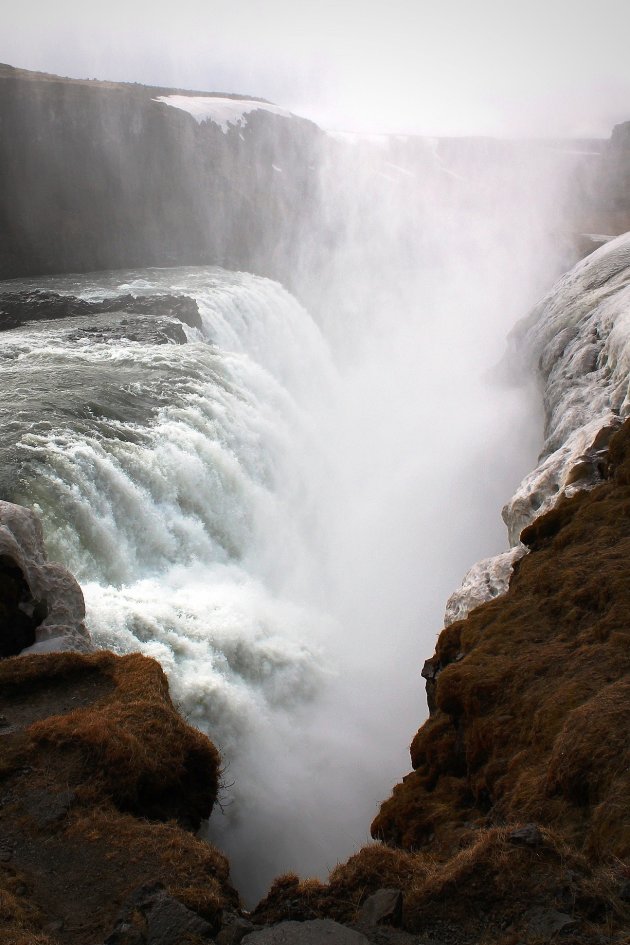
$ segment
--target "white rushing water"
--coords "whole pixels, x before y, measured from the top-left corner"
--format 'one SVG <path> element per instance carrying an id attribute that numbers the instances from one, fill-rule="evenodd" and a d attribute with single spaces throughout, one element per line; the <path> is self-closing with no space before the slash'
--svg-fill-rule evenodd
<path id="1" fill-rule="evenodd" d="M 375 149 L 331 140 L 333 151 L 323 169 L 320 229 L 304 241 L 296 277 L 318 320 L 278 283 L 252 275 L 202 267 L 54 277 L 4 285 L 4 290 L 42 288 L 88 298 L 181 294 L 196 298 L 204 327 L 186 328 L 187 344 L 162 343 L 148 316 L 110 313 L 28 325 L 2 335 L 0 471 L 9 497 L 40 509 L 50 553 L 77 575 L 86 596 L 88 625 L 98 645 L 123 653 L 138 649 L 162 662 L 181 711 L 216 741 L 226 763 L 221 811 L 212 816 L 208 835 L 230 855 L 235 882 L 250 902 L 264 893 L 272 877 L 288 870 L 321 876 L 367 840 L 370 822 L 392 786 L 409 768 L 408 743 L 426 713 L 420 669 L 440 632 L 445 601 L 469 563 L 507 548 L 498 511 L 535 458 L 541 433 L 532 389 L 491 377 L 510 329 L 533 303 L 562 255 L 549 247 L 548 192 L 513 148 L 501 149 L 488 167 L 477 145 L 437 164 L 433 147 L 419 142 L 411 155 L 397 139 Z"/>
<path id="2" fill-rule="evenodd" d="M 467 562 L 502 543 L 500 522 L 484 523 L 488 507 L 497 510 L 514 469 L 500 449 L 514 423 L 523 422 L 528 403 L 504 388 L 498 408 L 495 387 L 477 376 L 481 316 L 456 338 L 462 349 L 436 375 L 418 367 L 439 360 L 454 340 L 456 306 L 444 307 L 442 327 L 407 322 L 364 343 L 360 359 L 337 366 L 325 338 L 304 308 L 277 283 L 250 275 L 205 268 L 129 272 L 37 280 L 38 287 L 89 298 L 123 295 L 188 294 L 198 301 L 204 329 L 186 328 L 187 344 L 159 344 L 128 317 L 111 314 L 32 324 L 3 335 L 4 394 L 0 406 L 16 418 L 17 455 L 22 465 L 21 500 L 40 510 L 50 551 L 77 575 L 86 596 L 87 622 L 97 644 L 121 653 L 139 650 L 159 660 L 168 674 L 175 700 L 188 719 L 212 736 L 226 760 L 224 814 L 213 816 L 208 835 L 231 855 L 235 879 L 252 898 L 263 893 L 272 876 L 291 868 L 320 875 L 366 840 L 371 817 L 407 763 L 407 743 L 424 711 L 417 670 L 433 644 L 446 594 Z M 495 476 L 483 477 L 490 454 Z M 466 387 L 466 409 L 462 409 L 461 382 Z"/>

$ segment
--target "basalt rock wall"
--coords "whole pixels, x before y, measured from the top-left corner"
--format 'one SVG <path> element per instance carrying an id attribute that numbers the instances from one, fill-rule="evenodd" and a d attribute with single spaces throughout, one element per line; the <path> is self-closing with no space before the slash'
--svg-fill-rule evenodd
<path id="1" fill-rule="evenodd" d="M 295 235 L 312 199 L 316 181 L 309 169 L 323 133 L 309 121 L 260 110 L 252 112 L 242 127 L 230 127 L 226 134 L 216 122 L 197 123 L 189 113 L 154 100 L 170 90 L 133 85 L 63 79 L 0 66 L 0 278 L 56 272 L 83 271 L 153 265 L 216 264 L 282 278 L 289 276 Z"/>

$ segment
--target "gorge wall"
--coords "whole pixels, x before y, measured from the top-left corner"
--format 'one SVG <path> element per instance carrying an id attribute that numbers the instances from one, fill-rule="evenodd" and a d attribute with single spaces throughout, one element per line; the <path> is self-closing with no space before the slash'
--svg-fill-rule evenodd
<path id="1" fill-rule="evenodd" d="M 35 651 L 0 663 L 0 824 L 0 917 L 10 945 L 187 945 L 212 940 L 228 945 L 277 921 L 336 920 L 375 944 L 506 945 L 560 941 L 582 945 L 625 942 L 630 921 L 627 576 L 630 559 L 630 433 L 627 404 L 629 247 L 622 239 L 573 270 L 517 335 L 543 387 L 547 419 L 545 454 L 533 478 L 526 479 L 509 514 L 514 544 L 522 538 L 524 556 L 502 563 L 502 584 L 494 584 L 492 565 L 479 572 L 491 591 L 460 598 L 425 670 L 431 715 L 411 743 L 412 770 L 384 803 L 372 826 L 376 842 L 334 869 L 328 883 L 284 875 L 250 916 L 244 918 L 223 855 L 193 835 L 220 795 L 220 762 L 213 744 L 178 717 L 157 663 L 139 656 L 40 652 L 72 634 L 87 648 L 75 584 L 63 577 L 72 607 L 57 606 L 37 577 L 48 574 L 36 525 L 29 519 L 39 571 L 29 565 L 21 539 L 12 542 L 22 513 L 3 508 L 4 625 Z M 62 80 L 3 67 L 0 73 L 0 277 L 142 265 L 214 263 L 275 276 L 288 284 L 303 274 L 303 236 L 316 225 L 321 246 L 316 269 L 333 249 L 338 219 L 322 216 L 322 178 L 311 171 L 337 143 L 309 122 L 260 108 L 230 131 L 154 100 L 175 91 Z M 574 167 L 573 201 L 560 216 L 559 231 L 588 236 L 583 248 L 630 225 L 629 126 L 620 126 L 605 146 L 583 143 L 591 153 Z M 391 142 L 402 168 L 408 155 L 426 162 L 427 179 L 452 194 L 452 169 L 478 151 L 498 174 L 513 146 L 485 142 L 437 143 L 439 160 L 448 162 L 449 175 L 438 175 L 422 140 Z M 387 887 L 403 894 L 384 926 L 369 925 L 361 911 L 369 895 Z"/>
<path id="2" fill-rule="evenodd" d="M 245 124 L 228 135 L 215 123 L 198 124 L 189 113 L 154 100 L 170 90 L 104 82 L 61 79 L 1 66 L 0 77 L 0 279 L 21 275 L 158 265 L 211 263 L 285 278 L 291 266 L 290 249 L 296 225 L 308 209 L 316 181 L 309 170 L 323 134 L 313 123 L 296 117 L 287 118 L 268 111 L 253 111 Z M 263 238 L 272 232 L 271 243 Z"/>
<path id="3" fill-rule="evenodd" d="M 296 292 L 325 276 L 340 237 L 349 230 L 343 189 L 329 169 L 339 164 L 364 187 L 366 201 L 374 200 L 374 179 L 382 190 L 420 173 L 426 191 L 437 192 L 446 203 L 492 199 L 492 188 L 502 188 L 516 166 L 524 179 L 541 160 L 547 165 L 560 162 L 566 185 L 555 223 L 556 237 L 584 250 L 592 247 L 592 236 L 624 232 L 630 218 L 630 186 L 628 182 L 630 139 L 626 125 L 618 127 L 609 141 L 550 142 L 503 142 L 486 139 L 429 139 L 405 136 L 382 136 L 378 142 L 328 134 L 313 123 L 262 102 L 251 102 L 240 119 L 206 121 L 195 103 L 208 102 L 210 93 L 179 92 L 180 107 L 172 107 L 179 90 L 51 76 L 0 65 L 0 279 L 37 274 L 151 266 L 214 264 L 274 277 Z M 367 152 L 382 155 L 367 175 L 360 169 Z M 409 215 L 422 215 L 426 208 L 408 193 Z M 472 188 L 460 184 L 472 169 L 484 169 Z M 217 101 L 243 103 L 237 96 L 222 96 Z M 389 236 L 382 230 L 382 254 Z M 367 204 L 358 210 L 366 222 Z"/>

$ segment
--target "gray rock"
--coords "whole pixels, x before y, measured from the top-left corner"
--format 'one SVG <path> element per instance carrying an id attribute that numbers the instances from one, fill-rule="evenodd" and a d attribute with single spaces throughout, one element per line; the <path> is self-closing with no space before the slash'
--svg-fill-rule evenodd
<path id="1" fill-rule="evenodd" d="M 92 651 L 93 647 L 84 623 L 85 609 L 82 591 L 73 576 L 62 566 L 47 561 L 41 524 L 35 513 L 21 506 L 0 500 L 0 585 L 2 606 L 0 610 L 0 656 L 60 650 Z"/>
<path id="2" fill-rule="evenodd" d="M 223 916 L 221 932 L 216 936 L 216 941 L 217 945 L 238 945 L 246 934 L 254 931 L 256 927 L 249 921 L 243 917 L 234 913 L 226 912 Z"/>
<path id="3" fill-rule="evenodd" d="M 40 829 L 53 825 L 65 817 L 76 799 L 76 795 L 73 791 L 67 790 L 55 794 L 48 791 L 41 791 L 35 790 L 29 792 L 22 797 L 22 804 L 27 813 Z"/>
<path id="4" fill-rule="evenodd" d="M 247 935 L 242 940 L 242 945 L 369 945 L 369 940 L 362 934 L 356 931 L 329 919 L 319 919 L 303 922 L 287 921 Z"/>
<path id="5" fill-rule="evenodd" d="M 210 924 L 168 894 L 161 883 L 157 882 L 140 887 L 127 901 L 119 919 L 111 934 L 106 939 L 104 945 L 177 945 L 187 937 L 196 936 L 200 939 L 210 941 L 215 931 Z"/>
<path id="6" fill-rule="evenodd" d="M 538 827 L 534 824 L 530 823 L 521 828 L 516 829 L 509 834 L 507 839 L 511 844 L 534 847 L 541 847 L 544 843 L 544 839 Z"/>
<path id="7" fill-rule="evenodd" d="M 358 917 L 358 922 L 370 925 L 387 924 L 395 926 L 400 926 L 402 922 L 402 914 L 403 898 L 402 893 L 399 889 L 385 888 L 379 890 L 367 898 L 361 907 Z"/>
<path id="8" fill-rule="evenodd" d="M 524 917 L 525 925 L 529 934 L 547 940 L 557 933 L 565 930 L 567 931 L 578 923 L 573 918 L 566 913 L 562 913 L 552 908 L 539 907 L 535 907 L 527 911 Z"/>

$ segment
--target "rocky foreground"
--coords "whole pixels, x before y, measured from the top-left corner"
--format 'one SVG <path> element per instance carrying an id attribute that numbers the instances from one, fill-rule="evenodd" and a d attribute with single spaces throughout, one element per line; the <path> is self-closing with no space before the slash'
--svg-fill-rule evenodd
<path id="1" fill-rule="evenodd" d="M 425 672 L 432 714 L 412 742 L 413 771 L 394 790 L 371 827 L 377 841 L 334 869 L 328 883 L 282 875 L 251 915 L 242 913 L 225 857 L 193 833 L 215 804 L 220 780 L 220 758 L 209 740 L 184 722 L 173 708 L 162 669 L 146 657 L 54 652 L 8 657 L 0 663 L 0 913 L 6 945 L 189 945 L 209 941 L 261 945 L 326 942 L 355 945 L 368 941 L 456 945 L 561 942 L 585 945 L 625 942 L 630 924 L 630 752 L 628 742 L 630 563 L 630 422 L 612 438 L 600 485 L 563 500 L 522 533 L 530 552 L 517 563 L 507 594 L 478 608 L 444 630 Z M 4 546 L 4 574 L 25 568 Z M 13 506 L 4 508 L 2 533 L 10 532 Z M 12 598 L 16 614 L 24 599 Z"/>
<path id="2" fill-rule="evenodd" d="M 221 761 L 213 744 L 179 717 L 158 663 L 144 657 L 91 651 L 81 591 L 70 574 L 46 560 L 40 524 L 28 510 L 0 502 L 0 945 L 248 945 L 544 945 L 621 945 L 630 941 L 630 628 L 630 440 L 626 289 L 630 282 L 630 247 L 620 244 L 573 275 L 561 302 L 541 319 L 538 371 L 545 388 L 547 459 L 521 492 L 510 516 L 518 553 L 482 568 L 456 606 L 424 670 L 431 715 L 411 742 L 412 771 L 396 786 L 372 824 L 374 842 L 334 869 L 327 882 L 281 875 L 253 912 L 244 912 L 223 854 L 195 836 L 220 796 Z M 322 147 L 322 133 L 308 122 L 260 115 L 228 136 L 154 100 L 164 90 L 62 80 L 1 67 L 0 276 L 137 264 L 221 263 L 282 276 L 292 267 L 290 247 L 317 193 L 302 171 Z M 602 153 L 600 174 L 586 177 L 580 215 L 570 229 L 594 238 L 628 229 L 630 217 L 630 125 L 622 125 Z M 27 298 L 5 294 L 0 302 L 3 328 L 38 319 L 104 314 L 103 305 L 38 292 Z M 163 297 L 154 328 L 156 341 L 173 342 L 200 316 L 185 300 Z M 117 329 L 133 339 L 144 303 L 131 297 Z M 280 235 L 274 253 L 260 251 L 261 231 L 276 227 Z M 253 211 L 262 192 L 271 208 L 263 224 Z M 278 152 L 287 160 L 282 175 L 272 169 Z M 106 147 L 108 140 L 126 141 L 123 153 Z"/>

